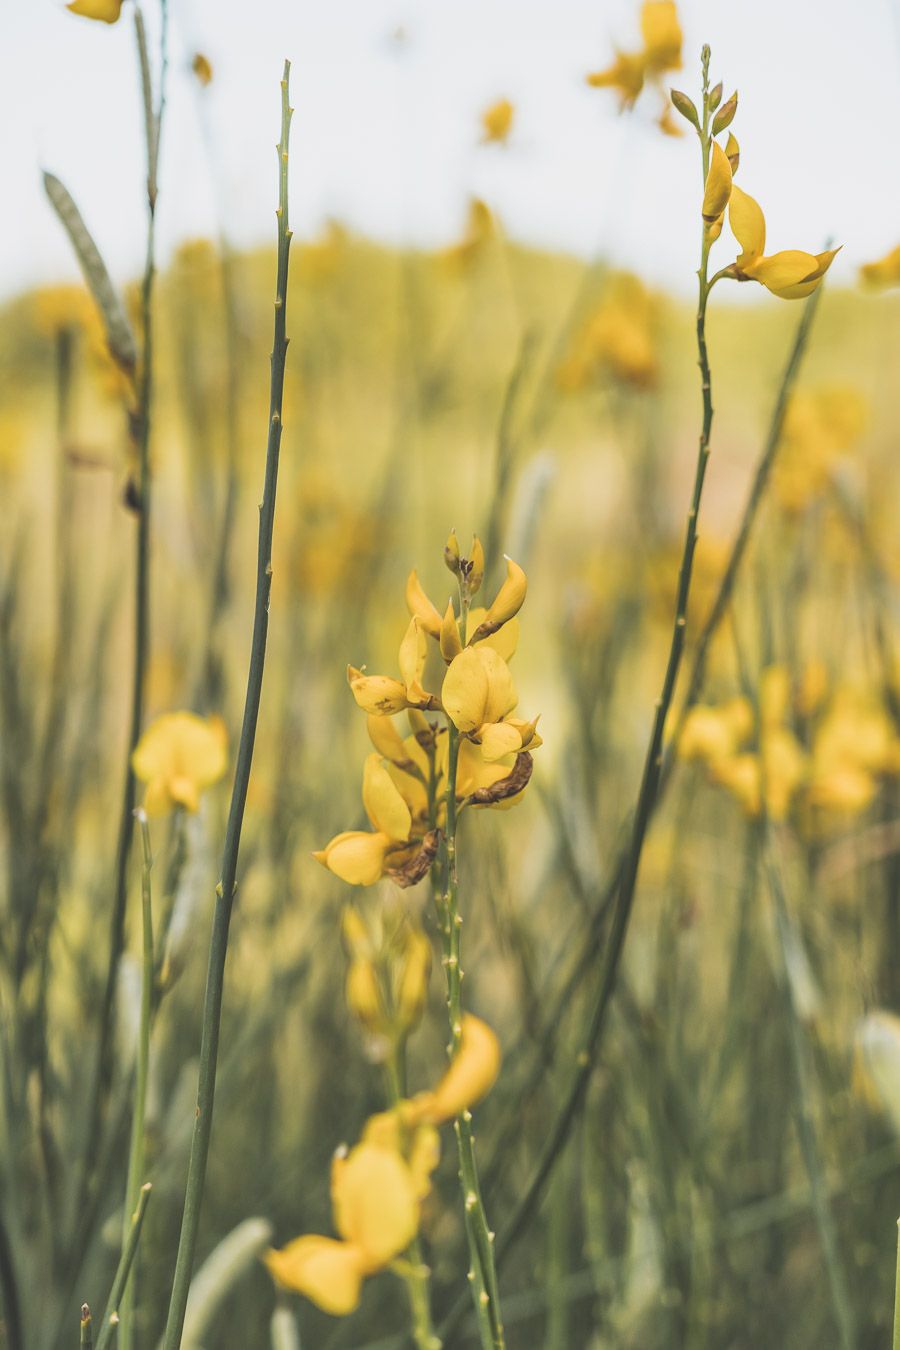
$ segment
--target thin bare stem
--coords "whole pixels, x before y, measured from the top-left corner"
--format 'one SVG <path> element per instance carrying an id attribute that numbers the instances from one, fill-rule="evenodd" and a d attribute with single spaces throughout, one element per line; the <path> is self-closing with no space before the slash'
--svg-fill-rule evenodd
<path id="1" fill-rule="evenodd" d="M 286 60 L 281 85 L 282 122 L 278 153 L 279 166 L 278 253 L 268 432 L 264 490 L 260 511 L 255 610 L 245 705 L 212 930 L 203 1017 L 197 1102 L 180 1238 L 164 1342 L 165 1350 L 176 1350 L 180 1346 L 198 1234 L 212 1124 L 225 967 L 243 819 L 253 755 L 265 663 L 272 570 L 272 542 L 282 426 L 283 395 L 287 347 L 286 318 L 288 272 L 291 233 L 288 222 L 288 145 L 292 110 L 289 103 L 289 64 Z"/>
<path id="2" fill-rule="evenodd" d="M 113 1340 L 119 1324 L 119 1305 L 125 1291 L 129 1275 L 136 1255 L 147 1205 L 151 1194 L 151 1187 L 148 1182 L 140 1190 L 137 1206 L 131 1218 L 127 1240 L 124 1245 L 101 1324 L 100 1333 L 97 1339 L 96 1350 L 106 1350 Z"/>

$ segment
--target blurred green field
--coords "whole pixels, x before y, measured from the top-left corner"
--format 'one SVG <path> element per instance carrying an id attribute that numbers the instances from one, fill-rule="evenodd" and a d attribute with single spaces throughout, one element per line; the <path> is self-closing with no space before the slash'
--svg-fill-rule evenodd
<path id="1" fill-rule="evenodd" d="M 461 862 L 467 1005 L 498 1031 L 505 1065 L 475 1121 L 488 1209 L 500 1233 L 524 1189 L 576 1058 L 610 914 L 602 902 L 633 804 L 668 641 L 700 409 L 691 307 L 582 260 L 527 250 L 491 231 L 441 255 L 386 249 L 337 228 L 295 246 L 288 304 L 289 349 L 268 656 L 229 955 L 216 1114 L 200 1241 L 201 1261 L 243 1220 L 267 1219 L 277 1245 L 302 1232 L 330 1232 L 329 1159 L 383 1104 L 381 1076 L 345 1003 L 341 907 L 410 909 L 435 933 L 425 886 L 356 894 L 311 858 L 337 831 L 359 827 L 366 729 L 345 682 L 346 663 L 392 672 L 407 620 L 403 586 L 413 566 L 440 610 L 450 591 L 441 553 L 449 528 L 491 543 L 485 591 L 496 589 L 504 551 L 525 566 L 530 586 L 514 668 L 524 715 L 542 714 L 532 785 L 512 811 L 469 813 Z M 824 289 L 774 472 L 709 662 L 703 704 L 743 697 L 752 713 L 745 754 L 771 715 L 798 751 L 783 810 L 760 815 L 727 774 L 699 760 L 676 764 L 649 838 L 613 1013 L 580 1113 L 542 1201 L 500 1271 L 510 1346 L 573 1350 L 838 1346 L 835 1276 L 859 1350 L 886 1345 L 891 1323 L 900 1169 L 899 1071 L 858 1049 L 860 1018 L 900 1001 L 898 581 L 896 418 L 900 327 L 897 297 Z M 77 1211 L 87 1092 L 108 951 L 110 899 L 130 696 L 133 514 L 125 499 L 132 468 L 119 391 L 85 293 L 62 287 L 14 298 L 0 312 L 0 787 L 3 1228 L 0 1263 L 19 1287 L 28 1347 L 72 1345 L 73 1308 L 101 1304 L 117 1259 L 139 990 L 139 849 L 130 861 L 128 944 L 117 995 L 117 1059 L 86 1213 Z M 265 440 L 274 252 L 229 257 L 202 241 L 185 245 L 158 278 L 147 720 L 176 708 L 221 716 L 236 748 L 246 678 Z M 168 983 L 153 1031 L 147 1157 L 154 1190 L 141 1247 L 138 1343 L 156 1345 L 166 1316 L 187 1162 L 207 946 L 230 776 L 183 823 L 152 821 L 154 905 L 172 911 Z M 687 659 L 722 578 L 803 305 L 732 302 L 722 286 L 711 298 L 709 336 L 716 418 L 687 636 Z M 404 1345 L 402 1286 L 387 1272 L 367 1282 L 360 1312 L 337 1322 L 300 1299 L 289 1303 L 303 1347 Z M 466 1284 L 450 1130 L 422 1224 L 439 1323 Z M 226 1278 L 197 1346 L 265 1346 L 275 1297 L 263 1264 L 253 1259 Z M 425 1021 L 410 1043 L 410 1083 L 432 1084 L 445 1054 L 440 962 L 436 962 Z M 213 593 L 229 482 L 235 491 L 220 604 Z M 767 668 L 782 670 L 785 695 L 776 713 L 759 704 Z M 465 1323 L 448 1344 L 476 1344 Z"/>

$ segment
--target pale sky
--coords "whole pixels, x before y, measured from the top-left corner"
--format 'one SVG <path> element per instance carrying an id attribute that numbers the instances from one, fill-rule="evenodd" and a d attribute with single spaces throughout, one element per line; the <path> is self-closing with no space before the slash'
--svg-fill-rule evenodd
<path id="1" fill-rule="evenodd" d="M 330 215 L 375 238 L 437 246 L 459 236 L 469 194 L 484 196 L 514 238 L 593 256 L 599 249 L 651 280 L 687 293 L 695 283 L 699 181 L 696 141 L 666 139 L 651 124 L 657 103 L 648 95 L 634 114 L 619 117 L 611 92 L 586 88 L 583 75 L 608 63 L 614 44 L 637 46 L 637 0 L 170 0 L 172 29 L 169 101 L 162 151 L 159 239 L 163 261 L 179 239 L 215 233 L 215 193 L 222 197 L 230 236 L 238 245 L 272 241 L 281 66 L 285 55 L 292 59 L 292 223 L 298 237 L 313 236 Z M 739 90 L 740 185 L 759 199 L 768 219 L 768 251 L 789 247 L 819 250 L 829 235 L 845 245 L 831 276 L 850 282 L 857 266 L 900 242 L 900 180 L 895 151 L 900 114 L 900 0 L 681 0 L 686 66 L 672 81 L 696 97 L 700 45 L 712 44 L 714 77 Z M 42 193 L 39 168 L 49 168 L 67 183 L 117 278 L 139 272 L 144 237 L 143 156 L 130 3 L 115 27 L 74 18 L 55 0 L 0 0 L 4 36 L 0 49 L 3 209 L 0 213 L 0 294 L 8 295 L 34 283 L 77 275 L 68 244 Z M 516 103 L 516 122 L 508 148 L 478 146 L 479 113 L 500 95 Z M 212 60 L 216 79 L 201 97 L 187 66 L 198 48 Z M 157 0 L 143 0 L 148 20 L 156 20 Z M 205 102 L 210 141 L 202 133 L 201 102 Z M 727 232 L 716 256 L 727 262 Z"/>

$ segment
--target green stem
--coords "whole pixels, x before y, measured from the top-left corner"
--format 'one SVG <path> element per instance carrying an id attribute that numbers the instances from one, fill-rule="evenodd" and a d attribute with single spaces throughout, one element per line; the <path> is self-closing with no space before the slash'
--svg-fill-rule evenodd
<path id="1" fill-rule="evenodd" d="M 471 1113 L 467 1109 L 454 1122 L 459 1158 L 465 1224 L 471 1264 L 470 1278 L 482 1350 L 504 1350 L 505 1345 L 494 1256 L 494 1235 L 488 1224 L 477 1171 Z M 451 721 L 448 730 L 448 787 L 446 809 L 446 828 L 444 844 L 446 887 L 440 906 L 447 987 L 447 1001 L 451 1036 L 448 1052 L 451 1059 L 458 1053 L 462 1034 L 460 941 L 462 920 L 458 910 L 457 835 L 458 812 L 455 789 L 461 735 Z M 464 602 L 462 639 L 465 643 L 466 606 Z"/>
<path id="2" fill-rule="evenodd" d="M 136 403 L 129 419 L 139 478 L 132 504 L 137 513 L 132 688 L 126 767 L 119 821 L 107 970 L 101 1010 L 97 1058 L 90 1102 L 80 1189 L 75 1208 L 76 1221 L 80 1221 L 96 1160 L 101 1133 L 100 1124 L 110 1076 L 110 1059 L 119 962 L 124 942 L 128 868 L 136 785 L 130 759 L 142 731 L 145 673 L 148 661 L 150 617 L 150 545 L 151 499 L 150 440 L 153 387 L 153 293 L 155 277 L 155 241 L 160 135 L 164 107 L 167 64 L 167 0 L 160 0 L 162 13 L 159 105 L 155 115 L 147 110 L 152 104 L 146 36 L 140 9 L 135 8 L 135 27 L 145 111 L 147 167 L 147 234 L 140 303 L 143 345 Z"/>
<path id="3" fill-rule="evenodd" d="M 286 327 L 287 284 L 291 233 L 288 223 L 288 149 L 291 115 L 288 86 L 290 63 L 285 61 L 281 90 L 282 119 L 279 152 L 278 254 L 268 433 L 264 489 L 260 512 L 255 610 L 245 706 L 223 853 L 221 879 L 217 888 L 203 1016 L 197 1103 L 178 1252 L 164 1341 L 164 1350 L 179 1350 L 196 1248 L 212 1124 L 226 955 L 241 834 L 258 719 L 265 662 L 272 569 L 271 556 L 282 423 L 283 394 L 287 346 Z"/>
<path id="4" fill-rule="evenodd" d="M 397 1272 L 405 1282 L 411 1312 L 413 1337 L 419 1350 L 442 1350 L 442 1343 L 435 1333 L 431 1313 L 430 1284 L 430 1270 L 424 1260 L 420 1241 L 417 1234 L 406 1249 L 404 1261 L 395 1263 Z M 397 1109 L 404 1095 L 402 1061 L 405 1054 L 405 1048 L 402 1041 L 387 1061 L 386 1068 L 389 1101 L 392 1108 Z"/>
<path id="5" fill-rule="evenodd" d="M 140 825 L 142 840 L 142 972 L 140 1018 L 135 1084 L 135 1099 L 132 1119 L 126 1192 L 126 1215 L 125 1234 L 126 1238 L 131 1221 L 126 1217 L 132 1214 L 137 1204 L 144 1169 L 145 1151 L 145 1122 L 153 996 L 155 978 L 153 936 L 151 877 L 152 857 L 147 816 L 142 809 L 136 815 Z M 122 1350 L 131 1350 L 134 1337 L 133 1309 L 135 1297 L 135 1277 L 123 1295 L 120 1316 L 119 1340 Z"/>
<path id="6" fill-rule="evenodd" d="M 895 1288 L 894 1325 L 893 1324 L 892 1350 L 900 1350 L 900 1220 L 898 1220 L 898 1237 Z"/>
<path id="7" fill-rule="evenodd" d="M 101 1324 L 96 1350 L 107 1350 L 113 1339 L 119 1324 L 119 1304 L 124 1294 L 131 1269 L 137 1250 L 147 1205 L 152 1189 L 148 1182 L 140 1190 L 137 1206 L 131 1218 L 127 1239 L 124 1245 Z"/>
<path id="8" fill-rule="evenodd" d="M 89 1305 L 86 1303 L 82 1305 L 80 1323 L 80 1344 L 81 1350 L 92 1350 L 93 1345 L 92 1326 L 92 1319 Z"/>

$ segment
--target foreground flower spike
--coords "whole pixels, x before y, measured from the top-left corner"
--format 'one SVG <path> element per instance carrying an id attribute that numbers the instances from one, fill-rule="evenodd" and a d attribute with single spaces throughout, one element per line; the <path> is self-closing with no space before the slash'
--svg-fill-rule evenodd
<path id="1" fill-rule="evenodd" d="M 735 186 L 732 190 L 729 203 L 729 225 L 742 250 L 734 265 L 733 275 L 739 280 L 755 280 L 780 298 L 789 299 L 805 298 L 817 288 L 840 249 L 811 254 L 798 250 L 787 250 L 765 257 L 766 225 L 762 210 L 753 198 Z"/>
<path id="2" fill-rule="evenodd" d="M 156 719 L 142 736 L 132 755 L 132 768 L 137 778 L 147 784 L 144 806 L 149 816 L 162 815 L 179 806 L 193 813 L 199 810 L 200 793 L 223 777 L 227 766 L 227 740 L 224 725 L 219 718 L 205 719 L 190 712 L 177 712 L 163 715 Z"/>
<path id="3" fill-rule="evenodd" d="M 120 17 L 123 0 L 72 0 L 66 7 L 71 12 L 79 16 L 101 21 L 111 24 L 117 22 Z"/>
<path id="4" fill-rule="evenodd" d="M 860 271 L 860 277 L 863 282 L 875 289 L 880 289 L 900 284 L 900 245 L 898 245 L 880 259 L 861 266 Z"/>
<path id="5" fill-rule="evenodd" d="M 482 133 L 482 144 L 492 143 L 505 145 L 511 132 L 515 111 L 514 106 L 508 98 L 501 98 L 484 110 L 481 116 Z"/>

